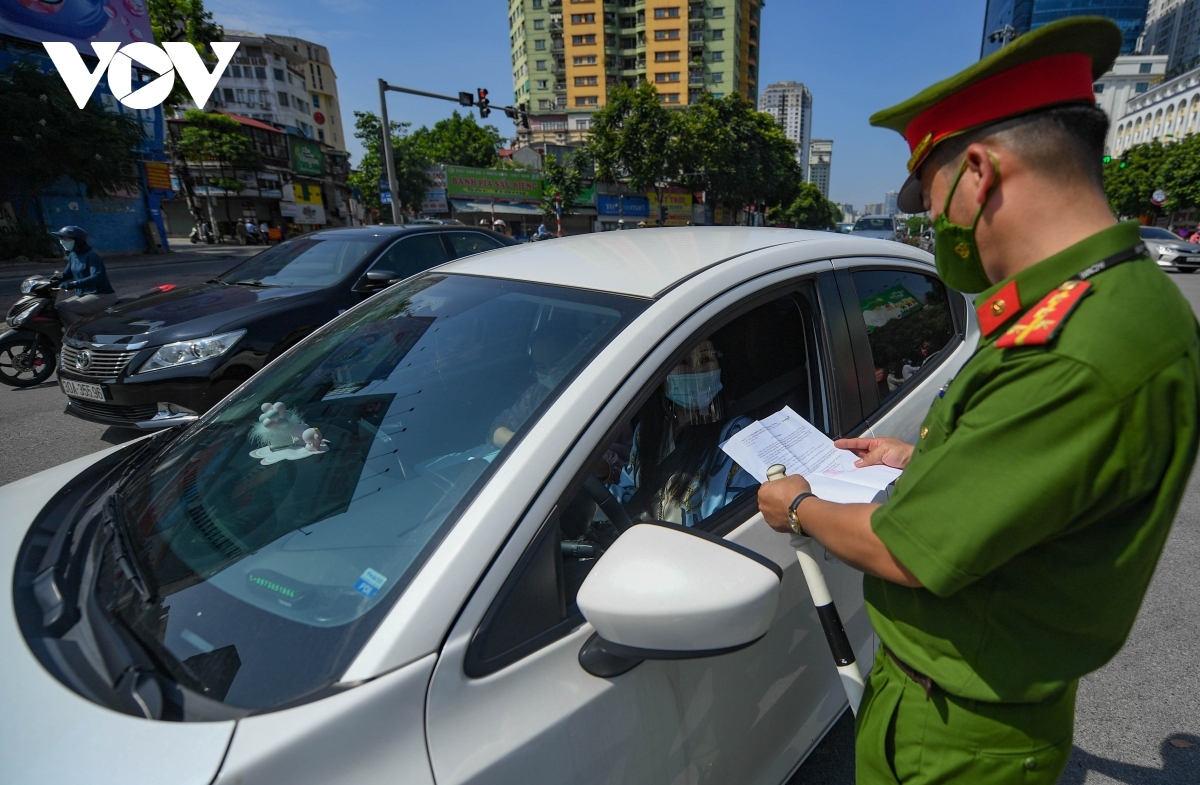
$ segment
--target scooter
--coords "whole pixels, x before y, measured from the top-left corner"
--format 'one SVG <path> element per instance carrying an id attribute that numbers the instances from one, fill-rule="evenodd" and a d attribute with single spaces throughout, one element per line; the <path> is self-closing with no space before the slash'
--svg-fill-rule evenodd
<path id="1" fill-rule="evenodd" d="M 12 306 L 7 316 L 8 330 L 0 336 L 0 384 L 16 387 L 30 387 L 43 383 L 54 373 L 63 338 L 63 326 L 54 307 L 56 287 L 64 280 L 60 274 L 49 276 L 38 275 L 25 279 L 19 287 L 23 296 Z"/>

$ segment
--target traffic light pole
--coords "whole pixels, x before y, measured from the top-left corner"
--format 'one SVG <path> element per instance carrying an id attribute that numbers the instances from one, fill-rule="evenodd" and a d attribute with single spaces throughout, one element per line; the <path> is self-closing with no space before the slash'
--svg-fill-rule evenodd
<path id="1" fill-rule="evenodd" d="M 379 78 L 378 82 L 380 97 L 384 155 L 390 194 L 390 202 L 394 225 L 403 225 L 403 218 L 398 193 L 398 181 L 395 164 L 394 153 L 386 103 L 386 93 L 388 89 L 395 89 L 388 85 L 385 80 Z"/>

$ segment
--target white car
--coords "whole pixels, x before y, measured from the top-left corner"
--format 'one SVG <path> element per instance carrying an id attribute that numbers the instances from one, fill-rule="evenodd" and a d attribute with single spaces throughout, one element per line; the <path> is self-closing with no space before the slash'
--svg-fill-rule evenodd
<path id="1" fill-rule="evenodd" d="M 872 433 L 913 440 L 931 401 L 971 353 L 979 335 L 966 299 L 941 285 L 928 255 L 902 244 L 793 230 L 705 227 L 597 234 L 504 249 L 456 261 L 402 282 L 329 323 L 260 372 L 195 423 L 57 467 L 0 489 L 2 563 L 0 640 L 0 757 L 7 782 L 327 785 L 331 783 L 783 783 L 847 707 L 827 645 L 788 539 L 761 520 L 752 485 L 691 517 L 692 527 L 642 525 L 609 494 L 639 426 L 675 412 L 664 397 L 664 380 L 683 354 L 706 341 L 719 356 L 721 421 L 763 417 L 787 405 L 831 436 Z M 860 575 L 825 553 L 825 573 L 861 666 L 869 669 L 876 643 L 863 606 Z"/>
<path id="2" fill-rule="evenodd" d="M 850 231 L 850 235 L 866 238 L 892 240 L 896 238 L 897 229 L 894 218 L 890 216 L 865 216 L 857 220 Z"/>

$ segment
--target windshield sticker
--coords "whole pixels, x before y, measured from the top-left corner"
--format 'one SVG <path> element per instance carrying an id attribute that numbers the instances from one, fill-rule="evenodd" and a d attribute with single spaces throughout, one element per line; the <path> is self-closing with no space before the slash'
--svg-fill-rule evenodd
<path id="1" fill-rule="evenodd" d="M 369 599 L 374 597 L 379 590 L 385 583 L 387 578 L 373 569 L 367 568 L 354 585 L 354 590 L 358 592 Z"/>

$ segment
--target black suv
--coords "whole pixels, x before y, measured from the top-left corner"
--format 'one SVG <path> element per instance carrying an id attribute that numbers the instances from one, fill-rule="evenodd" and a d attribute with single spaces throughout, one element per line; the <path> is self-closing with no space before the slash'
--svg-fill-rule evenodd
<path id="1" fill-rule="evenodd" d="M 66 412 L 91 422 L 144 429 L 167 427 L 193 420 L 277 356 L 334 317 L 390 285 L 449 260 L 516 244 L 512 239 L 480 227 L 423 225 L 411 227 L 379 226 L 321 231 L 276 245 L 207 283 L 183 287 L 115 306 L 74 326 L 65 338 L 59 368 L 60 387 L 69 396 Z"/>

